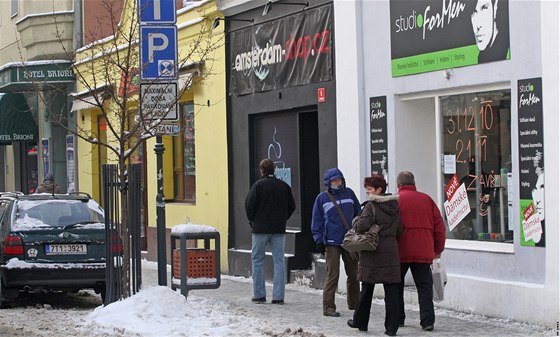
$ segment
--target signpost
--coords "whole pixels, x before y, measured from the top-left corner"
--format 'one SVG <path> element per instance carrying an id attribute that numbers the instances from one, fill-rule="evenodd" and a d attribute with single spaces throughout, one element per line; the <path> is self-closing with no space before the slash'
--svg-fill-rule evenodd
<path id="1" fill-rule="evenodd" d="M 166 80 L 178 78 L 177 67 L 177 26 L 151 25 L 145 25 L 140 27 L 140 44 L 141 80 Z"/>
<path id="2" fill-rule="evenodd" d="M 153 83 L 149 84 L 140 84 L 140 91 L 141 111 L 143 112 L 144 120 L 156 120 L 176 122 L 179 120 L 177 105 L 177 83 Z"/>
<path id="3" fill-rule="evenodd" d="M 141 24 L 169 24 L 174 25 L 176 21 L 175 0 L 139 0 L 139 18 Z"/>
<path id="4" fill-rule="evenodd" d="M 177 57 L 178 53 L 175 0 L 138 0 L 140 28 L 140 75 L 141 81 L 148 80 L 162 80 L 166 81 L 178 79 Z M 178 121 L 178 116 L 176 103 L 177 99 L 177 83 L 141 83 L 141 113 L 148 111 L 145 120 L 167 120 Z M 157 249 L 158 271 L 158 285 L 167 286 L 167 276 L 165 206 L 163 191 L 163 163 L 162 156 L 165 149 L 163 143 L 161 135 L 157 131 L 156 142 L 153 150 L 156 154 L 157 178 L 156 212 L 157 224 Z M 163 131 L 167 131 L 164 126 Z"/>

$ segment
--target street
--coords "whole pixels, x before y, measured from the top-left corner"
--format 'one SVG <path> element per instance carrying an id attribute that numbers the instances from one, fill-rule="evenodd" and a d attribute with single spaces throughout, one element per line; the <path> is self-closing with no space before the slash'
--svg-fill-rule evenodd
<path id="1" fill-rule="evenodd" d="M 102 303 L 100 297 L 89 290 L 69 295 L 60 293 L 24 295 L 13 308 L 0 310 L 0 337 L 17 336 L 162 336 L 283 336 L 319 337 L 342 336 L 383 336 L 384 305 L 382 299 L 375 299 L 372 307 L 369 331 L 365 333 L 348 327 L 345 322 L 352 317 L 352 312 L 345 307 L 345 295 L 337 294 L 336 302 L 342 315 L 338 318 L 324 317 L 321 308 L 322 294 L 320 290 L 312 289 L 302 279 L 286 286 L 286 305 L 251 304 L 252 284 L 250 279 L 223 275 L 221 288 L 206 290 L 194 290 L 190 292 L 185 306 L 182 296 L 165 288 L 158 289 L 174 298 L 171 318 L 160 308 L 167 303 L 158 299 L 142 299 L 143 291 L 132 297 L 140 297 L 140 302 L 124 305 L 129 299 L 121 302 L 125 307 L 118 312 L 128 321 L 120 326 L 113 322 L 110 311 L 103 316 L 103 311 L 112 306 L 96 309 L 97 322 L 87 316 Z M 543 327 L 501 319 L 495 319 L 436 308 L 436 323 L 434 332 L 423 332 L 418 323 L 418 306 L 406 304 L 407 318 L 406 325 L 398 330 L 397 336 L 493 336 L 516 337 L 537 336 L 548 337 L 557 336 L 557 332 Z M 143 289 L 149 289 L 157 284 L 157 267 L 155 263 L 143 261 Z M 153 325 L 152 333 L 142 330 L 142 324 Z M 267 293 L 271 294 L 271 286 L 267 283 Z M 137 303 L 149 302 L 142 306 Z"/>

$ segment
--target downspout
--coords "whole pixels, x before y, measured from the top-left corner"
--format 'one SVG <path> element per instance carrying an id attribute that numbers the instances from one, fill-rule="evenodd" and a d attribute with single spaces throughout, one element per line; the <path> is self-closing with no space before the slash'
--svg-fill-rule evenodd
<path id="1" fill-rule="evenodd" d="M 76 50 L 82 47 L 83 46 L 82 21 L 82 10 L 83 12 L 82 4 L 82 0 L 74 0 L 74 27 L 75 37 L 74 44 L 75 42 L 74 50 Z"/>

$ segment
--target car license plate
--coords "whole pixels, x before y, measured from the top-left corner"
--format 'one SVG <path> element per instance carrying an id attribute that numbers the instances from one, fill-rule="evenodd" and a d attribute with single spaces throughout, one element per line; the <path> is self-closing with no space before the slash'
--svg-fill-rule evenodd
<path id="1" fill-rule="evenodd" d="M 78 255 L 87 254 L 87 244 L 46 244 L 46 255 Z"/>

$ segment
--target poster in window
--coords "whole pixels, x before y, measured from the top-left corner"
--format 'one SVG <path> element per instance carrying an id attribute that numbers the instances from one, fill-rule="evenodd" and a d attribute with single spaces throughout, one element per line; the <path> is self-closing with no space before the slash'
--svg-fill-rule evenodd
<path id="1" fill-rule="evenodd" d="M 67 189 L 68 193 L 74 192 L 77 190 L 76 185 L 76 172 L 75 149 L 75 135 L 66 135 L 66 159 L 67 181 Z"/>
<path id="2" fill-rule="evenodd" d="M 41 141 L 41 151 L 42 155 L 43 171 L 43 176 L 46 176 L 50 171 L 50 153 L 49 144 L 50 142 L 48 138 L 42 138 Z"/>
<path id="3" fill-rule="evenodd" d="M 545 247 L 545 215 L 544 184 L 545 180 L 544 167 L 544 154 L 542 84 L 541 78 L 518 80 L 518 88 L 517 93 L 518 97 L 519 159 L 520 207 L 520 245 L 525 246 L 536 246 Z"/>
<path id="4" fill-rule="evenodd" d="M 387 157 L 388 153 L 387 136 L 387 109 L 386 96 L 380 96 L 376 97 L 370 97 L 370 109 L 369 113 L 370 121 L 370 137 L 371 165 L 371 173 L 382 174 L 387 181 L 388 177 L 388 166 Z"/>

